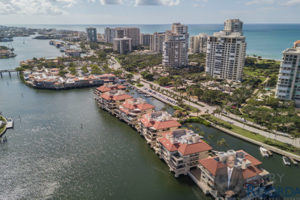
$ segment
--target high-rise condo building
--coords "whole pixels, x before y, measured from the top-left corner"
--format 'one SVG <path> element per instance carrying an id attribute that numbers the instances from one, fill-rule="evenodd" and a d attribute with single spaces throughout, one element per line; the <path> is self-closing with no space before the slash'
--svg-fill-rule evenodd
<path id="1" fill-rule="evenodd" d="M 109 43 L 112 43 L 115 37 L 116 38 L 122 38 L 126 37 L 127 38 L 131 38 L 132 40 L 132 47 L 137 47 L 140 43 L 140 30 L 139 28 L 131 27 L 121 27 L 111 28 L 107 27 L 105 30 L 105 41 Z"/>
<path id="2" fill-rule="evenodd" d="M 162 64 L 165 66 L 176 68 L 186 66 L 188 65 L 188 40 L 189 36 L 188 31 L 188 27 L 179 23 L 176 23 L 172 24 L 172 31 L 167 31 L 166 33 L 165 40 L 163 43 L 163 53 Z"/>
<path id="3" fill-rule="evenodd" d="M 125 38 L 114 38 L 113 43 L 113 50 L 116 51 L 121 54 L 126 54 L 132 51 L 132 43 L 131 45 L 132 39 L 130 38 L 123 37 Z"/>
<path id="4" fill-rule="evenodd" d="M 243 22 L 238 19 L 229 19 L 224 22 L 224 31 L 229 34 L 233 32 L 237 32 L 241 34 L 242 36 L 243 34 Z"/>
<path id="5" fill-rule="evenodd" d="M 203 33 L 204 34 L 195 35 L 197 36 L 192 36 L 190 39 L 190 51 L 193 53 L 206 53 L 207 47 L 207 41 L 208 35 Z"/>
<path id="6" fill-rule="evenodd" d="M 299 40 L 294 43 L 294 44 L 293 48 L 286 49 L 283 53 L 283 60 L 280 67 L 277 85 L 276 90 L 276 97 L 282 100 L 295 100 L 296 104 L 300 104 L 300 40 Z"/>
<path id="7" fill-rule="evenodd" d="M 242 30 L 239 28 L 234 29 L 230 29 L 230 32 L 228 27 L 227 30 L 218 32 L 213 34 L 213 36 L 208 36 L 207 42 L 206 61 L 206 66 L 205 71 L 213 77 L 220 79 L 225 79 L 235 81 L 242 81 L 242 76 L 246 53 L 246 38 L 242 34 Z M 238 20 L 226 20 L 225 25 L 229 27 L 229 25 L 236 21 L 236 24 L 242 24 L 242 22 Z M 237 27 L 242 27 L 241 25 Z"/>
<path id="8" fill-rule="evenodd" d="M 165 39 L 165 33 L 161 33 L 155 32 L 152 36 L 151 34 L 150 41 L 150 50 L 155 52 L 162 53 L 163 49 L 163 43 Z"/>
<path id="9" fill-rule="evenodd" d="M 235 81 L 242 81 L 242 76 L 246 53 L 246 38 L 239 33 L 232 33 L 228 35 L 223 31 L 213 34 L 213 36 L 208 36 L 207 44 L 206 63 L 206 67 L 205 71 L 213 77 L 220 79 L 225 79 Z"/>
<path id="10" fill-rule="evenodd" d="M 140 42 L 140 30 L 139 28 L 131 27 L 127 27 L 125 28 L 124 29 L 124 33 L 125 33 L 124 35 L 125 37 L 133 39 L 132 40 L 132 47 L 136 47 L 139 46 Z"/>
<path id="11" fill-rule="evenodd" d="M 145 34 L 141 33 L 140 36 L 140 45 L 149 46 L 150 46 L 150 39 L 152 35 L 150 34 Z"/>
<path id="12" fill-rule="evenodd" d="M 94 28 L 91 27 L 86 29 L 87 31 L 87 41 L 90 42 L 97 42 L 97 32 L 96 28 Z"/>
<path id="13" fill-rule="evenodd" d="M 113 39 L 115 38 L 115 32 L 116 32 L 114 28 L 112 28 L 106 27 L 104 36 L 105 40 L 105 42 L 109 43 L 113 43 Z"/>

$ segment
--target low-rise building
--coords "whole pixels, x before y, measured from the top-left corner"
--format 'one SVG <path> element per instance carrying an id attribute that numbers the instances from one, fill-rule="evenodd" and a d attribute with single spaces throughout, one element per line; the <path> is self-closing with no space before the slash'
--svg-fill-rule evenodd
<path id="1" fill-rule="evenodd" d="M 214 181 L 215 181 L 216 173 L 218 169 L 226 166 L 225 163 L 227 157 L 233 155 L 236 159 L 235 167 L 241 169 L 243 174 L 244 180 L 244 188 L 246 191 L 247 197 L 244 199 L 259 199 L 264 198 L 271 194 L 275 191 L 272 185 L 273 184 L 270 173 L 261 167 L 262 162 L 258 160 L 254 157 L 242 150 L 234 151 L 235 150 L 230 150 L 226 152 L 218 152 L 216 156 L 207 158 L 201 159 L 199 161 L 198 169 L 191 171 L 191 175 L 194 180 L 203 191 L 206 194 L 210 194 L 216 198 L 217 196 L 217 192 Z"/>
<path id="2" fill-rule="evenodd" d="M 100 95 L 106 92 L 108 92 L 114 90 L 125 90 L 126 88 L 126 86 L 118 84 L 108 83 L 107 83 L 103 85 L 97 88 L 96 88 L 94 93 L 98 95 Z"/>
<path id="3" fill-rule="evenodd" d="M 165 111 L 154 111 L 156 112 L 149 113 L 142 116 L 139 121 L 139 131 L 145 138 L 147 142 L 152 148 L 155 146 L 157 138 L 162 136 L 163 133 L 168 131 L 172 131 L 176 129 L 182 125 L 174 119 L 173 118 L 170 114 Z"/>
<path id="4" fill-rule="evenodd" d="M 127 123 L 132 126 L 138 129 L 138 120 L 142 115 L 147 114 L 152 112 L 155 107 L 153 105 L 149 104 L 144 100 L 140 98 L 136 98 L 138 99 L 129 99 L 125 100 L 125 102 L 119 106 L 119 110 L 115 112 L 117 113 L 116 114 L 119 118 Z"/>
<path id="5" fill-rule="evenodd" d="M 209 151 L 213 148 L 203 141 L 199 135 L 190 130 L 184 129 L 178 129 L 173 131 L 163 133 L 161 137 L 157 139 L 157 145 L 155 148 L 156 152 L 159 156 L 162 159 L 166 162 L 170 169 L 170 171 L 174 172 L 176 178 L 180 175 L 185 175 L 193 168 L 197 167 L 199 159 L 205 158 L 209 156 Z"/>
<path id="6" fill-rule="evenodd" d="M 106 110 L 112 114 L 115 114 L 115 110 L 119 108 L 119 107 L 126 99 L 130 99 L 133 98 L 133 97 L 127 94 L 122 90 L 111 90 L 113 91 L 106 92 L 96 97 L 98 104 L 102 109 Z"/>

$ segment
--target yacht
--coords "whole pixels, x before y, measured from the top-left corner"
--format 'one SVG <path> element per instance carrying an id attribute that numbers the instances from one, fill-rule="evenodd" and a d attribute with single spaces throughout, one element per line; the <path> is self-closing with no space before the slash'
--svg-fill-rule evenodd
<path id="1" fill-rule="evenodd" d="M 269 157 L 268 150 L 263 147 L 260 147 L 259 149 L 262 156 L 265 157 Z"/>
<path id="2" fill-rule="evenodd" d="M 286 165 L 289 165 L 290 167 L 291 164 L 289 160 L 286 156 L 282 156 L 283 163 Z"/>

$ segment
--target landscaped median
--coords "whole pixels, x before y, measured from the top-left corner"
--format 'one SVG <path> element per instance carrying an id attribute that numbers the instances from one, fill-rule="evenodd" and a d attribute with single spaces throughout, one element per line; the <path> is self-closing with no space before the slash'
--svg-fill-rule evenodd
<path id="1" fill-rule="evenodd" d="M 280 149 L 294 154 L 299 156 L 300 154 L 300 149 L 292 146 L 288 144 L 278 141 L 273 139 L 267 138 L 259 134 L 254 133 L 245 129 L 239 127 L 217 118 L 211 115 L 205 115 L 205 119 L 209 121 L 218 126 L 223 127 L 223 128 L 240 135 L 251 139 L 268 145 L 275 147 Z"/>

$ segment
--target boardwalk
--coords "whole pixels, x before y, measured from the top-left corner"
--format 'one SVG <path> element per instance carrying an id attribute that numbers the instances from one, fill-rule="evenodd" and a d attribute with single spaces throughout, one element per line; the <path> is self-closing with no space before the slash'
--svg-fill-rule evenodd
<path id="1" fill-rule="evenodd" d="M 3 74 L 8 73 L 10 77 L 11 75 L 11 73 L 19 73 L 17 70 L 13 69 L 3 69 L 5 70 L 0 70 L 0 75 L 2 79 L 3 75 Z"/>

